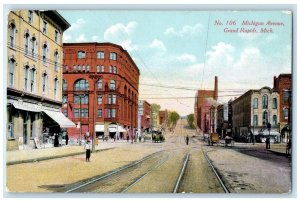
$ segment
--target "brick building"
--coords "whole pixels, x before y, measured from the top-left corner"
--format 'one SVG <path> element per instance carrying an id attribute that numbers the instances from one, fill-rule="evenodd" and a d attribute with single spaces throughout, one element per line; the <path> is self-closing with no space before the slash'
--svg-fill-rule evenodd
<path id="1" fill-rule="evenodd" d="M 148 102 L 144 100 L 140 100 L 139 102 L 141 103 L 143 110 L 143 115 L 141 115 L 141 131 L 145 131 L 146 130 L 148 131 L 151 127 L 151 106 Z"/>
<path id="2" fill-rule="evenodd" d="M 164 129 L 165 130 L 166 130 L 168 122 L 168 113 L 167 109 L 165 110 L 159 111 L 159 122 L 160 128 Z"/>
<path id="3" fill-rule="evenodd" d="M 52 139 L 52 134 L 61 132 L 61 128 L 76 126 L 59 111 L 62 106 L 62 93 L 60 87 L 62 83 L 62 42 L 63 32 L 71 26 L 57 11 L 19 10 L 14 10 L 8 13 L 7 26 L 7 58 L 5 59 L 7 67 L 7 149 L 11 150 L 31 148 L 35 148 L 42 144 L 50 143 Z"/>
<path id="4" fill-rule="evenodd" d="M 280 110 L 279 115 L 280 113 L 279 120 L 279 129 L 281 133 L 283 142 L 286 142 L 288 137 L 287 138 L 289 128 L 292 128 L 288 125 L 290 125 L 292 121 L 291 116 L 292 109 L 291 111 L 292 103 L 291 104 L 292 99 L 291 97 L 292 93 L 292 79 L 291 74 L 280 74 L 278 77 L 274 76 L 274 80 L 273 89 L 279 92 L 279 108 Z"/>
<path id="5" fill-rule="evenodd" d="M 86 134 L 92 136 L 93 133 L 97 136 L 111 137 L 124 138 L 127 134 L 131 135 L 132 129 L 137 128 L 138 94 L 139 77 L 140 73 L 138 68 L 126 50 L 118 45 L 110 43 L 65 43 L 63 46 L 64 54 L 63 65 L 63 79 L 64 77 L 63 90 L 64 112 L 72 121 L 82 124 L 76 129 L 68 129 L 68 133 L 71 139 L 82 140 Z"/>
<path id="6" fill-rule="evenodd" d="M 216 104 L 218 96 L 218 79 L 215 75 L 214 90 L 198 90 L 196 94 L 195 101 L 194 113 L 196 126 L 197 130 L 199 130 L 204 133 L 206 133 L 213 132 L 216 128 L 216 109 L 217 105 Z"/>

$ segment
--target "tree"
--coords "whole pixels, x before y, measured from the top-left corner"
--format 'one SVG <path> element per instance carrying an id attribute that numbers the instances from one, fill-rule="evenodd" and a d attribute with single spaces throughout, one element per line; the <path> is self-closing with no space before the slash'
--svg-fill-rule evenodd
<path id="1" fill-rule="evenodd" d="M 159 117 L 159 113 L 161 106 L 158 104 L 151 104 L 151 117 L 150 115 L 151 119 L 151 126 L 152 128 L 156 128 L 158 124 L 158 120 L 157 117 Z"/>
<path id="2" fill-rule="evenodd" d="M 189 126 L 191 129 L 195 129 L 194 118 L 194 114 L 189 114 L 187 117 L 187 121 Z"/>
<path id="3" fill-rule="evenodd" d="M 168 124 L 170 128 L 175 128 L 176 125 L 178 120 L 180 119 L 180 115 L 175 111 L 171 111 L 170 113 L 169 111 L 168 118 Z"/>
<path id="4" fill-rule="evenodd" d="M 162 107 L 158 104 L 151 104 L 151 111 L 156 113 L 160 113 L 159 112 L 161 108 Z"/>

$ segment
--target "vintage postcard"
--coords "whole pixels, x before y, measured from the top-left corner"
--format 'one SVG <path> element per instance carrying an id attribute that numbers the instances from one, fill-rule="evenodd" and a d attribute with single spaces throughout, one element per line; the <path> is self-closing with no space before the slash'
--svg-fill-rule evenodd
<path id="1" fill-rule="evenodd" d="M 65 193 L 63 197 L 78 193 L 98 193 L 100 198 L 103 193 L 123 194 L 128 193 L 133 195 L 138 193 L 149 194 L 157 193 L 178 196 L 200 196 L 204 194 L 244 194 L 292 194 L 293 123 L 292 114 L 292 82 L 293 16 L 293 11 L 288 9 L 260 10 L 208 10 L 63 10 L 38 10 L 10 9 L 5 16 L 5 82 L 6 98 L 5 146 L 6 150 L 5 186 L 8 196 L 12 194 L 45 193 L 49 196 L 54 193 Z"/>

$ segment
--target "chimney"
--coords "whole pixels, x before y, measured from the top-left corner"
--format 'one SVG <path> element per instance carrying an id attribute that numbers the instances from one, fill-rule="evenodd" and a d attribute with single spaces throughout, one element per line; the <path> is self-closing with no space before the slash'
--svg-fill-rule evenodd
<path id="1" fill-rule="evenodd" d="M 219 77 L 215 76 L 215 80 L 214 91 L 214 99 L 217 100 L 218 98 L 218 78 Z"/>
<path id="2" fill-rule="evenodd" d="M 274 76 L 273 79 L 273 89 L 276 89 L 277 88 L 276 81 L 276 76 Z"/>

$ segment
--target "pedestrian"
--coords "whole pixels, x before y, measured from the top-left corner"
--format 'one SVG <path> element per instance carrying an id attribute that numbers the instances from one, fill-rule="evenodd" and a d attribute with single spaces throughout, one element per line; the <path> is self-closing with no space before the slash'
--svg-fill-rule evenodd
<path id="1" fill-rule="evenodd" d="M 190 137 L 186 136 L 186 143 L 188 146 L 189 142 L 189 138 Z"/>
<path id="2" fill-rule="evenodd" d="M 54 147 L 58 147 L 59 145 L 58 133 L 57 135 L 55 132 L 54 137 Z"/>
<path id="3" fill-rule="evenodd" d="M 270 137 L 267 137 L 266 140 L 266 149 L 270 149 Z"/>
<path id="4" fill-rule="evenodd" d="M 86 153 L 86 161 L 89 162 L 90 160 L 91 151 L 90 150 L 90 142 L 91 141 L 87 140 L 85 145 Z"/>
<path id="5" fill-rule="evenodd" d="M 66 145 L 68 145 L 69 138 L 67 132 L 65 137 L 66 139 Z"/>

